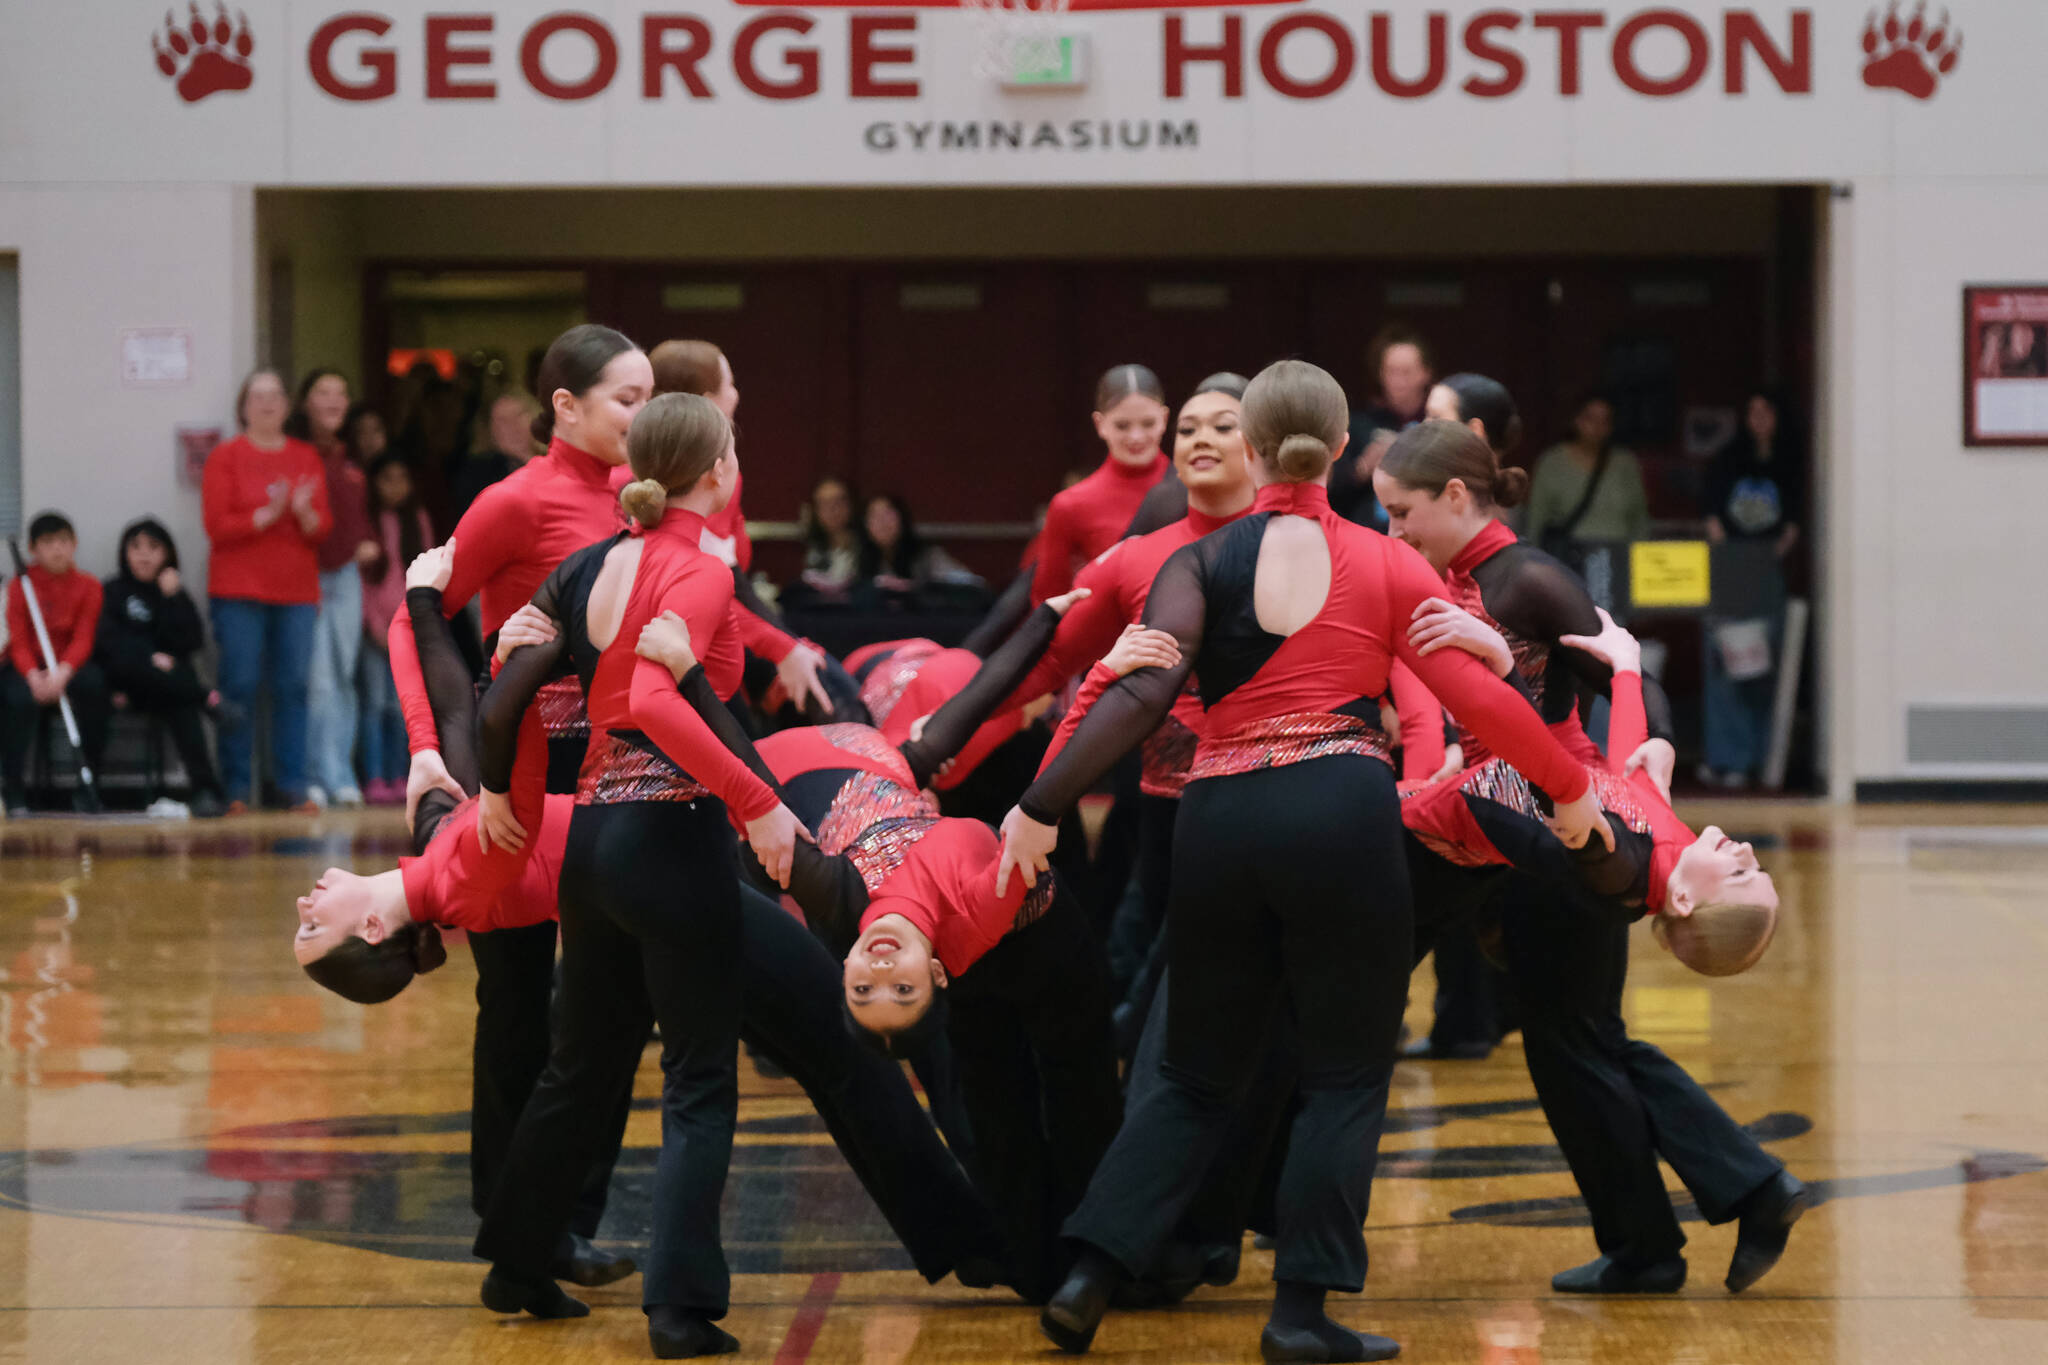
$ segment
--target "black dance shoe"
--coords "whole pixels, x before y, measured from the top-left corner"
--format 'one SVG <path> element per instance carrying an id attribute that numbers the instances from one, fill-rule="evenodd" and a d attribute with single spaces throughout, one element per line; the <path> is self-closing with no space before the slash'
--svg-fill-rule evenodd
<path id="1" fill-rule="evenodd" d="M 1737 1243 L 1724 1284 L 1731 1293 L 1739 1293 L 1752 1286 L 1775 1266 L 1786 1248 L 1791 1228 L 1813 1202 L 1807 1188 L 1787 1171 L 1783 1170 L 1746 1199 L 1739 1219 Z"/>
<path id="2" fill-rule="evenodd" d="M 1113 1288 L 1077 1270 L 1071 1274 L 1041 1311 L 1040 1324 L 1043 1334 L 1066 1354 L 1086 1354 L 1107 1309 Z"/>
<path id="3" fill-rule="evenodd" d="M 496 1313 L 508 1315 L 524 1312 L 540 1319 L 578 1318 L 588 1316 L 590 1311 L 587 1305 L 567 1294 L 551 1280 L 527 1281 L 495 1268 L 484 1278 L 480 1296 L 484 1306 Z"/>
<path id="4" fill-rule="evenodd" d="M 595 1247 L 590 1240 L 578 1234 L 566 1234 L 558 1248 L 550 1273 L 556 1280 L 565 1280 L 587 1288 L 602 1287 L 626 1278 L 637 1271 L 637 1263 L 629 1257 L 612 1255 Z"/>
<path id="5" fill-rule="evenodd" d="M 1268 1362 L 1357 1362 L 1390 1360 L 1398 1356 L 1401 1348 L 1398 1342 L 1386 1337 L 1357 1332 L 1327 1321 L 1314 1328 L 1277 1326 L 1269 1323 L 1262 1332 L 1260 1343 L 1261 1358 Z"/>
<path id="6" fill-rule="evenodd" d="M 646 1309 L 650 1347 L 656 1359 L 682 1359 L 734 1353 L 741 1348 L 737 1339 L 700 1314 L 672 1305 L 652 1305 Z"/>
<path id="7" fill-rule="evenodd" d="M 1617 1261 L 1603 1255 L 1581 1266 L 1559 1273 L 1552 1278 L 1552 1289 L 1558 1293 L 1610 1295 L 1675 1293 L 1683 1287 L 1687 1273 L 1687 1263 L 1679 1257 L 1640 1266 Z"/>

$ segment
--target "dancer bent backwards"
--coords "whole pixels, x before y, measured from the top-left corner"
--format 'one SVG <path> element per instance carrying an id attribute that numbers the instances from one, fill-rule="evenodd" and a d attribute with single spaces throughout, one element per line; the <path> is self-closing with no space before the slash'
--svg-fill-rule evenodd
<path id="1" fill-rule="evenodd" d="M 939 1142 L 900 1069 L 855 1044 L 838 1025 L 837 963 L 786 912 L 751 889 L 742 891 L 744 999 L 741 1036 L 775 1060 L 804 1088 L 841 1150 L 928 1280 L 935 1282 L 957 1268 L 965 1282 L 985 1279 L 1000 1270 L 1001 1243 L 986 1208 Z M 537 834 L 525 850 L 482 846 L 475 834 L 477 804 L 437 790 L 423 797 L 413 843 L 419 855 L 374 878 L 330 868 L 300 905 L 295 953 L 313 979 L 358 1003 L 380 1003 L 441 962 L 438 925 L 478 933 L 554 919 L 558 882 L 574 798 L 526 791 L 515 799 L 515 813 Z M 477 777 L 472 688 L 440 610 L 447 559 L 435 550 L 416 561 L 407 598 L 443 756 L 451 771 L 473 787 Z"/>

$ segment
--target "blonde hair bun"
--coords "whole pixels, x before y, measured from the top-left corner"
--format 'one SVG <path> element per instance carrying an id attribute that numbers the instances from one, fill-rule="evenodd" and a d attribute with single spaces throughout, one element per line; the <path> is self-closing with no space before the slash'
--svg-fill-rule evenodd
<path id="1" fill-rule="evenodd" d="M 668 490 L 660 481 L 652 479 L 638 479 L 624 486 L 620 493 L 620 502 L 627 514 L 644 527 L 653 527 L 659 523 L 666 509 Z"/>
<path id="2" fill-rule="evenodd" d="M 1276 455 L 1275 464 L 1282 477 L 1291 482 L 1309 482 L 1320 476 L 1330 464 L 1332 455 L 1329 445 L 1319 437 L 1305 433 L 1294 433 L 1284 439 Z"/>

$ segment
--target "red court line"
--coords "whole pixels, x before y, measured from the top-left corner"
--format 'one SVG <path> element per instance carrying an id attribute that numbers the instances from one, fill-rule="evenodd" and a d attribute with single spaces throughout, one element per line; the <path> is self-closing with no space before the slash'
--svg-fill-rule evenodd
<path id="1" fill-rule="evenodd" d="M 815 1275 L 774 1359 L 774 1365 L 800 1365 L 807 1360 L 823 1325 L 842 1278 L 837 1272 Z"/>

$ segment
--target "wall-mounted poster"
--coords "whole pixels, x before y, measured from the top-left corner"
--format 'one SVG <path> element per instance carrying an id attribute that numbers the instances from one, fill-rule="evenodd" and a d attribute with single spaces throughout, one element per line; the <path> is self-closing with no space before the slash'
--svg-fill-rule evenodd
<path id="1" fill-rule="evenodd" d="M 1965 446 L 2048 445 L 2048 285 L 1967 286 L 1964 291 Z"/>

